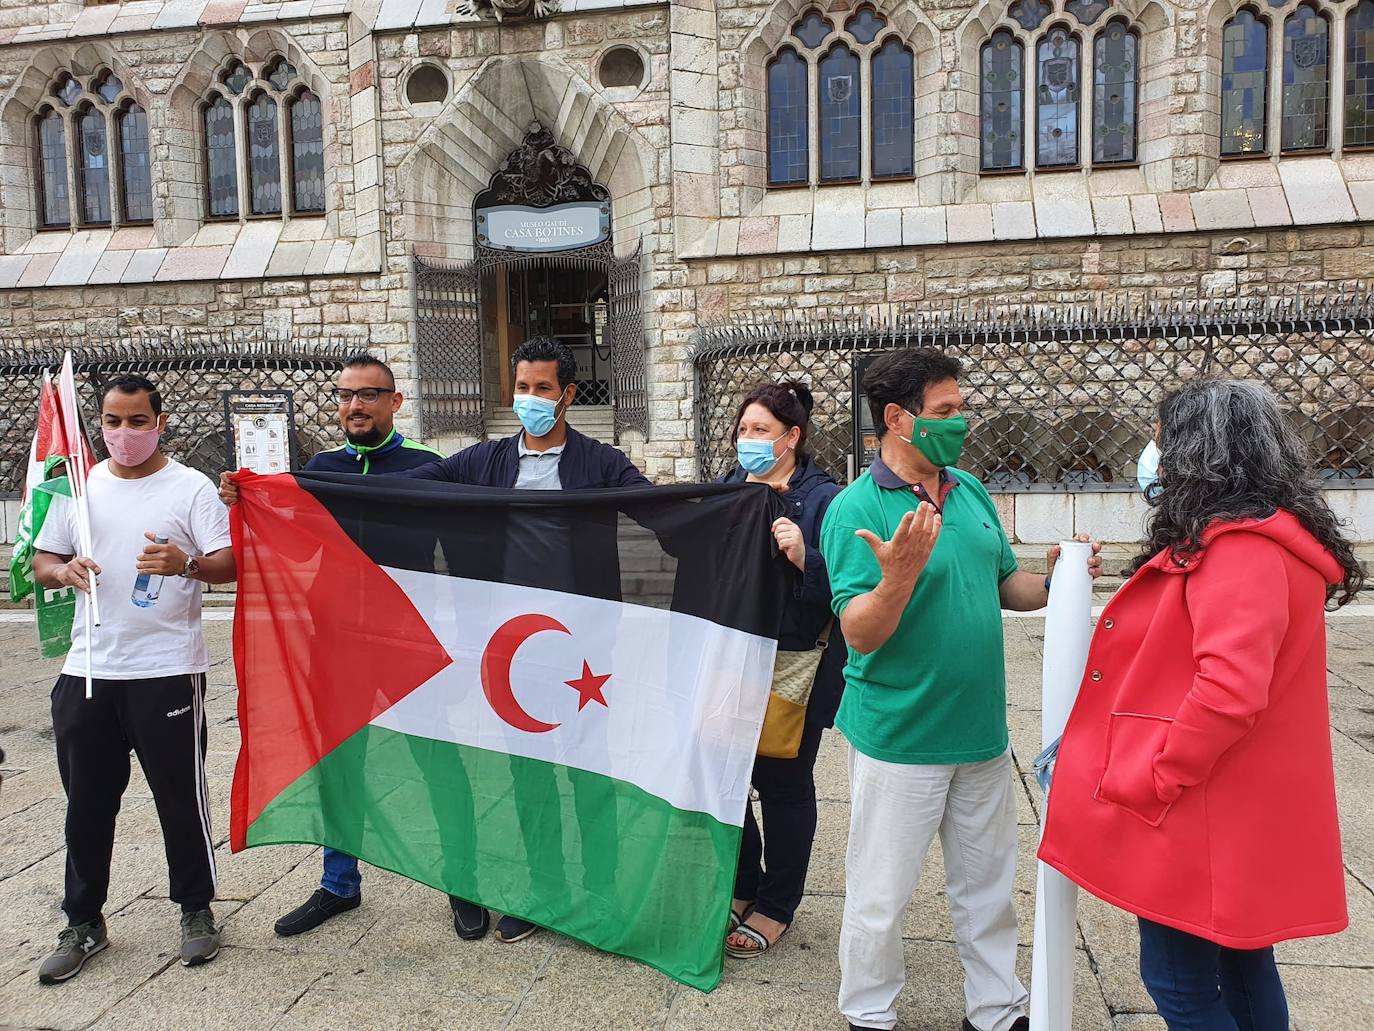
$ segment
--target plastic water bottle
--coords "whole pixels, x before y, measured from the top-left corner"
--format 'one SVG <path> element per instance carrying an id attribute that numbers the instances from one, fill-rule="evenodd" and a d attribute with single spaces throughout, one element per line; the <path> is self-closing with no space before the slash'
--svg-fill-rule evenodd
<path id="1" fill-rule="evenodd" d="M 158 574 L 140 573 L 136 578 L 131 595 L 131 599 L 134 605 L 143 608 L 152 607 L 157 602 L 164 579 L 163 575 Z M 155 542 L 159 544 L 166 544 L 169 539 L 165 536 L 160 534 L 155 536 Z"/>

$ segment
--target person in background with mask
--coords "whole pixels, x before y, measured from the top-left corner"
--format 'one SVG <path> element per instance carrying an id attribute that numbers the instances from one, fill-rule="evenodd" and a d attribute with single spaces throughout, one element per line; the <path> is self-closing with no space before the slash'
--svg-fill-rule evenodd
<path id="1" fill-rule="evenodd" d="M 521 343 L 512 356 L 514 409 L 523 429 L 511 437 L 475 444 L 444 460 L 407 472 L 410 477 L 489 487 L 547 490 L 577 490 L 651 485 L 626 455 L 614 446 L 585 436 L 569 426 L 566 417 L 576 398 L 576 361 L 567 347 L 552 338 L 536 337 Z"/>
<path id="2" fill-rule="evenodd" d="M 51 698 L 59 774 L 67 797 L 64 911 L 69 923 L 37 973 L 42 984 L 57 984 L 78 975 L 87 960 L 110 944 L 102 911 L 107 900 L 116 818 L 130 775 L 130 750 L 136 754 L 156 803 L 168 860 L 171 900 L 182 908 L 180 960 L 187 967 L 209 962 L 220 952 L 220 937 L 210 906 L 215 893 L 215 862 L 205 775 L 206 727 L 204 708 L 208 655 L 201 629 L 201 584 L 232 582 L 236 576 L 227 515 L 208 477 L 169 458 L 158 449 L 168 422 L 157 387 L 143 376 L 121 374 L 103 385 L 100 423 L 110 458 L 90 469 L 88 491 L 92 555 L 80 555 L 75 504 L 57 496 L 35 543 L 34 578 L 43 588 L 89 590 L 88 573 L 97 574 L 102 624 L 93 628 L 88 657 L 84 619 L 74 620 L 71 648 Z M 86 697 L 85 676 L 88 658 L 93 679 L 91 698 Z"/>
<path id="3" fill-rule="evenodd" d="M 316 453 L 306 464 L 303 471 L 384 475 L 430 464 L 443 457 L 436 450 L 402 435 L 393 424 L 404 400 L 389 366 L 370 354 L 360 353 L 345 359 L 331 396 L 338 407 L 337 419 L 346 439 L 342 445 Z M 323 874 L 319 888 L 303 903 L 274 921 L 275 934 L 289 936 L 311 931 L 338 914 L 360 907 L 362 878 L 357 858 L 327 847 L 323 851 Z M 227 506 L 238 502 L 238 487 L 228 472 L 221 474 L 219 496 Z M 424 542 L 402 540 L 401 545 L 424 548 Z"/>
<path id="4" fill-rule="evenodd" d="M 1020 571 L 991 498 L 976 477 L 956 468 L 967 431 L 958 360 L 934 348 L 889 353 L 874 361 L 862 380 L 881 448 L 872 466 L 832 502 L 823 524 L 820 547 L 830 576 L 833 608 L 849 646 L 844 691 L 835 724 L 850 742 L 851 825 L 846 860 L 846 895 L 841 933 L 839 1009 L 852 1028 L 890 1029 L 896 1024 L 895 1001 L 905 981 L 901 919 L 936 833 L 941 838 L 949 903 L 965 977 L 966 1031 L 1026 1031 L 1028 994 L 1015 975 L 1018 936 L 1012 893 L 1017 853 L 1015 790 L 1006 716 L 1002 610 L 1031 611 L 1047 604 L 1050 578 Z M 1101 574 L 1096 544 L 1089 573 Z M 1058 547 L 1047 554 L 1052 576 Z"/>
<path id="5" fill-rule="evenodd" d="M 1139 477 L 1152 508 L 1147 540 L 1129 579 L 1102 612 L 1090 647 L 1084 684 L 1063 733 L 1055 765 L 1039 857 L 1085 889 L 1139 918 L 1141 977 L 1170 1031 L 1288 1031 L 1289 1013 L 1272 946 L 1281 940 L 1339 932 L 1348 922 L 1332 758 L 1327 684 L 1325 608 L 1354 601 L 1366 575 L 1312 476 L 1307 453 L 1269 390 L 1256 383 L 1211 378 L 1189 384 L 1163 400 L 1156 436 L 1140 459 Z"/>
<path id="6" fill-rule="evenodd" d="M 846 647 L 830 611 L 830 583 L 819 547 L 820 528 L 825 512 L 841 488 L 809 458 L 805 446 L 813 400 L 810 390 L 800 382 L 758 384 L 741 402 L 733 424 L 739 465 L 719 482 L 767 484 L 778 492 L 788 515 L 778 518 L 772 528 L 776 543 L 795 569 L 793 595 L 784 610 L 779 652 L 810 652 L 824 641 L 826 646 L 814 680 L 797 757 L 788 759 L 759 756 L 755 762 L 751 782 L 757 792 L 767 836 L 762 837 L 751 806 L 747 806 L 726 950 L 733 958 L 755 958 L 774 945 L 791 924 L 803 894 L 817 823 L 814 768 L 823 730 L 832 725 L 841 694 Z"/>

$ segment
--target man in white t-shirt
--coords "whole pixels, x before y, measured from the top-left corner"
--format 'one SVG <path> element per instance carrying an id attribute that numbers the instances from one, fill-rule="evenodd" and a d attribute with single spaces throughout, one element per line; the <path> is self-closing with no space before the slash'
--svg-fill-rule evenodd
<path id="1" fill-rule="evenodd" d="M 39 981 L 53 985 L 77 975 L 86 960 L 109 944 L 102 911 L 107 898 L 116 817 L 130 774 L 129 751 L 136 755 L 153 794 L 162 827 L 169 869 L 170 898 L 182 907 L 180 961 L 188 967 L 208 962 L 218 954 L 221 939 L 210 908 L 215 891 L 215 869 L 204 762 L 206 745 L 203 707 L 208 660 L 200 613 L 202 583 L 228 583 L 236 577 L 227 514 L 209 478 L 162 455 L 157 444 L 167 422 L 156 387 L 142 376 L 122 375 L 104 384 L 100 424 L 111 459 L 92 468 L 88 479 L 91 555 L 81 555 L 74 504 L 57 496 L 35 543 L 34 577 L 46 589 L 70 587 L 88 593 L 88 573 L 96 573 L 102 623 L 91 633 L 92 696 L 86 699 L 87 650 L 84 616 L 78 613 L 65 666 L 51 698 L 59 771 L 68 801 L 65 829 L 67 852 L 63 909 L 69 919 L 55 950 L 39 968 Z"/>

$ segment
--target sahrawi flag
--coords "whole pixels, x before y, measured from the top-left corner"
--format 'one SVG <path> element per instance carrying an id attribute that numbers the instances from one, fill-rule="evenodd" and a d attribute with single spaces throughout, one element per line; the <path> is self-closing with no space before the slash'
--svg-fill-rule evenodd
<path id="1" fill-rule="evenodd" d="M 35 597 L 35 620 L 42 656 L 53 659 L 66 654 L 69 648 L 77 594 L 73 588 L 45 589 L 38 586 L 33 576 L 34 543 L 42 527 L 54 496 L 70 494 L 69 481 L 65 475 L 48 478 L 53 469 L 64 461 L 68 443 L 51 379 L 45 374 L 41 387 L 34 435 L 31 442 L 22 502 L 10 564 L 10 595 L 13 602 L 20 602 L 31 594 Z"/>
<path id="2" fill-rule="evenodd" d="M 239 573 L 234 639 L 242 744 L 233 787 L 232 847 L 294 842 L 320 843 L 466 899 L 645 963 L 704 991 L 717 985 L 752 765 L 770 685 L 779 620 L 791 577 L 768 532 L 780 508 L 771 491 L 758 485 L 571 492 L 489 491 L 395 478 L 241 474 L 232 528 Z"/>

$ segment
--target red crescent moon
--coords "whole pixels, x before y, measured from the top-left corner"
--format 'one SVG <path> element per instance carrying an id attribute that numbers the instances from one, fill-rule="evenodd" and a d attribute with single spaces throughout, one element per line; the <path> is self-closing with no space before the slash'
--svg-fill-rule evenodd
<path id="1" fill-rule="evenodd" d="M 533 717 L 522 708 L 514 695 L 510 677 L 512 663 L 518 650 L 526 640 L 537 633 L 550 630 L 569 634 L 570 630 L 551 617 L 540 614 L 526 614 L 509 619 L 493 634 L 482 656 L 480 674 L 484 694 L 493 711 L 508 724 L 516 729 L 531 733 L 543 733 L 556 729 L 560 724 L 543 722 Z"/>

